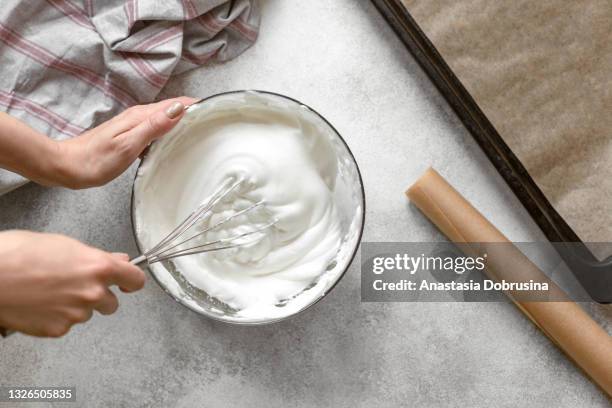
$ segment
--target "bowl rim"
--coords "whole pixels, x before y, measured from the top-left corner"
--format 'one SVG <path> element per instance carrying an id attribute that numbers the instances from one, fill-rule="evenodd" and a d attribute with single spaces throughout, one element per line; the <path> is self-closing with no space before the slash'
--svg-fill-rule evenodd
<path id="1" fill-rule="evenodd" d="M 291 97 L 276 92 L 254 89 L 243 89 L 217 93 L 201 99 L 186 107 L 186 111 L 191 107 L 211 100 L 216 98 L 233 94 L 248 93 L 253 93 L 273 96 L 288 100 L 301 106 L 314 114 L 326 123 L 336 135 L 345 147 L 356 168 L 361 192 L 361 215 L 362 221 L 359 229 L 357 242 L 346 266 L 327 290 L 306 306 L 289 315 L 260 321 L 237 321 L 227 320 L 195 308 L 170 292 L 168 288 L 163 284 L 151 270 L 148 264 L 143 267 L 163 291 L 182 306 L 199 315 L 218 321 L 229 324 L 245 326 L 257 326 L 271 324 L 286 320 L 297 316 L 310 309 L 330 293 L 344 277 L 354 261 L 361 244 L 365 226 L 366 208 L 365 190 L 361 171 L 353 153 L 343 137 L 329 121 L 313 108 Z M 135 227 L 135 187 L 141 165 L 145 160 L 150 150 L 147 148 L 141 157 L 136 169 L 132 183 L 130 205 L 130 217 L 132 233 L 139 253 L 143 253 L 143 249 Z"/>

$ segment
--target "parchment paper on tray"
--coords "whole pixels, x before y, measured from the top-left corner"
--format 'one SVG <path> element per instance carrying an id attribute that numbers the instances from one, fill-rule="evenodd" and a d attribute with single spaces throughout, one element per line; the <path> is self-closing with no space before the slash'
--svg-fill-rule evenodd
<path id="1" fill-rule="evenodd" d="M 584 242 L 612 242 L 612 6 L 608 0 L 588 0 L 577 2 L 558 0 L 527 1 L 451 0 L 402 0 L 407 9 L 517 157 L 553 206 Z M 612 253 L 595 254 L 602 257 Z"/>

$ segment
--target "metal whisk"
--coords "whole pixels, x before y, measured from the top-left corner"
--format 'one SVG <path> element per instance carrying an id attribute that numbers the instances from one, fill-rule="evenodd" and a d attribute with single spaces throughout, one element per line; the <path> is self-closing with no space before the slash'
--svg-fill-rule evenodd
<path id="1" fill-rule="evenodd" d="M 184 256 L 239 247 L 254 242 L 242 239 L 255 235 L 275 225 L 275 220 L 245 232 L 228 237 L 201 243 L 194 243 L 195 239 L 209 232 L 214 230 L 240 216 L 264 207 L 264 201 L 257 202 L 206 228 L 186 238 L 188 231 L 197 223 L 204 221 L 211 217 L 215 206 L 243 183 L 244 179 L 227 179 L 211 197 L 199 206 L 181 223 L 157 244 L 152 248 L 129 262 L 138 265 L 145 263 L 150 264 Z"/>

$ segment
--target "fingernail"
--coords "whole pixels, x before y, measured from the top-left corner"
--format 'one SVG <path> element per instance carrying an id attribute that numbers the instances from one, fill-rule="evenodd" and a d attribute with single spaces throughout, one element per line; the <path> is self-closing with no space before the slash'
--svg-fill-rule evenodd
<path id="1" fill-rule="evenodd" d="M 167 108 L 165 112 L 167 117 L 171 119 L 178 117 L 185 108 L 185 106 L 180 102 L 175 102 Z"/>

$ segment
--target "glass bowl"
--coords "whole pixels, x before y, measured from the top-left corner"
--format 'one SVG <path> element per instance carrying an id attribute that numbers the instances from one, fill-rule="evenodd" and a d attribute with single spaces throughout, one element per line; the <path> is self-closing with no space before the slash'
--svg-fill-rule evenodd
<path id="1" fill-rule="evenodd" d="M 327 137 L 336 154 L 338 169 L 334 197 L 341 220 L 342 242 L 335 257 L 317 279 L 308 287 L 298 294 L 277 304 L 278 312 L 274 316 L 242 317 L 228 305 L 189 283 L 171 261 L 156 263 L 146 266 L 159 285 L 173 298 L 182 305 L 199 314 L 228 323 L 252 325 L 271 323 L 291 317 L 307 309 L 325 297 L 344 275 L 348 269 L 357 251 L 363 233 L 365 213 L 365 195 L 360 171 L 355 159 L 346 142 L 327 120 L 311 108 L 292 98 L 271 92 L 250 90 L 226 92 L 208 97 L 187 108 L 185 116 L 176 128 L 150 147 L 154 149 L 174 138 L 179 137 L 189 123 L 189 117 L 196 109 L 199 115 L 205 109 L 215 109 L 219 102 L 235 104 L 237 108 L 249 98 L 264 98 L 266 103 L 276 108 L 299 109 L 302 115 L 308 115 L 308 120 L 316 125 L 321 133 Z M 139 212 L 143 206 L 156 204 L 144 202 L 138 195 L 138 186 L 142 177 L 142 167 L 148 161 L 146 153 L 138 167 L 133 186 L 131 212 L 132 226 L 137 246 L 142 254 L 146 248 L 143 241 L 147 239 L 142 230 L 147 227 L 139 224 Z"/>

